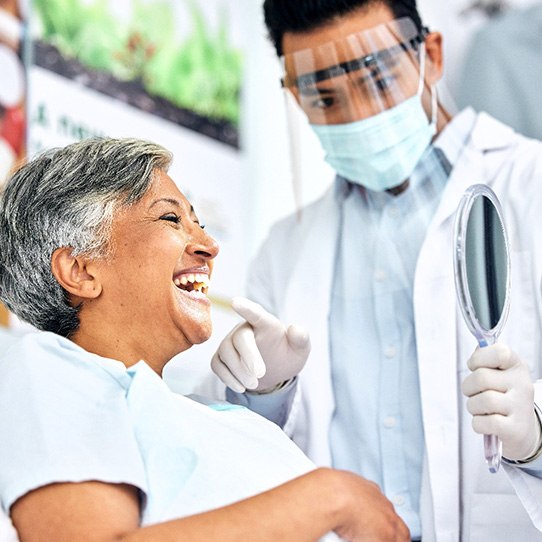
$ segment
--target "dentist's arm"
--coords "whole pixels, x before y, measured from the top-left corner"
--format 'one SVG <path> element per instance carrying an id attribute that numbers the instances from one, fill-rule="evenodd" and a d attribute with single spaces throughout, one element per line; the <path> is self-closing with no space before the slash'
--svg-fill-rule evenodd
<path id="1" fill-rule="evenodd" d="M 472 425 L 475 432 L 483 434 L 495 434 L 502 440 L 503 454 L 509 460 L 534 460 L 541 449 L 542 439 L 540 423 L 535 411 L 534 390 L 528 367 L 506 344 L 496 344 L 488 347 L 477 348 L 467 363 L 472 373 L 462 382 L 462 392 L 468 397 L 467 409 L 473 416 Z"/>
<path id="2" fill-rule="evenodd" d="M 245 321 L 234 328 L 221 343 L 211 362 L 212 369 L 223 382 L 232 390 L 240 394 L 247 390 L 253 390 L 261 393 L 271 391 L 281 384 L 295 377 L 304 366 L 310 351 L 310 341 L 307 331 L 295 325 L 285 326 L 275 317 L 258 304 L 242 297 L 235 297 L 232 302 L 232 307 Z"/>

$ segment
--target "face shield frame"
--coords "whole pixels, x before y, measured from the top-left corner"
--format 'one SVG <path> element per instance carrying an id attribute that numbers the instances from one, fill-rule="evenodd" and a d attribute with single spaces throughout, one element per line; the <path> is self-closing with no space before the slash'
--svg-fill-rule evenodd
<path id="1" fill-rule="evenodd" d="M 299 50 L 282 56 L 281 60 L 285 74 L 281 79 L 281 85 L 286 92 L 290 90 L 311 124 L 342 124 L 372 116 L 391 108 L 416 94 L 423 85 L 424 43 L 430 31 L 425 25 L 420 31 L 410 18 L 404 17 L 311 48 Z"/>

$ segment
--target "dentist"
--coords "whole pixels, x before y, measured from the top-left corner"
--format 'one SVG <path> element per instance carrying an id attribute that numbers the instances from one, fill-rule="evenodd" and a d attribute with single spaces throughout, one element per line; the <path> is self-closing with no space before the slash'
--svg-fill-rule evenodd
<path id="1" fill-rule="evenodd" d="M 439 102 L 436 86 L 443 72 L 442 35 L 423 26 L 414 0 L 298 0 L 264 0 L 264 13 L 269 35 L 284 66 L 283 87 L 292 94 L 309 121 L 337 175 L 334 185 L 316 202 L 274 225 L 249 271 L 248 300 L 235 300 L 234 307 L 246 321 L 228 335 L 213 358 L 212 368 L 230 388 L 227 395 L 281 423 L 296 443 L 318 464 L 350 469 L 378 483 L 409 527 L 413 541 L 542 540 L 542 471 L 536 459 L 541 448 L 540 425 L 535 413 L 533 380 L 542 375 L 542 244 L 536 237 L 542 209 L 542 144 L 519 135 L 486 114 L 467 109 L 452 117 Z M 512 246 L 512 310 L 501 338 L 518 352 L 499 365 L 490 355 L 476 355 L 467 363 L 475 346 L 456 306 L 452 260 L 453 216 L 464 190 L 473 183 L 488 183 L 501 199 Z M 500 435 L 508 462 L 497 474 L 490 474 L 483 460 L 482 438 L 474 431 Z M 309 332 L 312 343 L 311 357 L 303 356 L 303 333 L 280 322 L 296 322 Z"/>

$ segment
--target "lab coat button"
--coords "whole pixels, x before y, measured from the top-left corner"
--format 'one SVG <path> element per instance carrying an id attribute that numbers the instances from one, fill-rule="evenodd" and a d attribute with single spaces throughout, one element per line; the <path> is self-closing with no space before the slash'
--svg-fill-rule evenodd
<path id="1" fill-rule="evenodd" d="M 404 497 L 400 495 L 397 495 L 392 498 L 392 501 L 395 506 L 400 506 L 404 505 L 405 501 L 405 499 Z"/>
<path id="2" fill-rule="evenodd" d="M 394 346 L 390 346 L 385 349 L 384 354 L 386 358 L 391 359 L 395 357 L 397 353 L 397 351 L 395 347 Z"/>
<path id="3" fill-rule="evenodd" d="M 393 428 L 396 424 L 396 420 L 395 418 L 390 416 L 391 417 L 386 417 L 383 421 L 383 425 L 387 428 Z"/>
<path id="4" fill-rule="evenodd" d="M 375 277 L 376 281 L 381 282 L 382 282 L 387 279 L 387 275 L 386 271 L 382 270 L 377 270 L 375 273 Z"/>

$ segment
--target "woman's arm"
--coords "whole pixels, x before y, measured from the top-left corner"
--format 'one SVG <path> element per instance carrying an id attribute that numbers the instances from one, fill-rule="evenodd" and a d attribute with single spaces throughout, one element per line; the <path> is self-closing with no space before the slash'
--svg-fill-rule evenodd
<path id="1" fill-rule="evenodd" d="M 174 541 L 207 542 L 211 540 L 229 541 L 248 540 L 255 542 L 303 542 L 315 541 L 330 531 L 335 531 L 346 540 L 353 541 L 377 540 L 385 542 L 401 542 L 409 540 L 408 530 L 391 505 L 375 484 L 349 472 L 320 468 L 259 495 L 218 509 L 180 519 L 139 528 L 139 506 L 137 490 L 133 486 L 107 484 L 95 482 L 53 484 L 33 491 L 21 498 L 12 506 L 11 515 L 22 542 L 87 542 L 163 542 Z"/>

